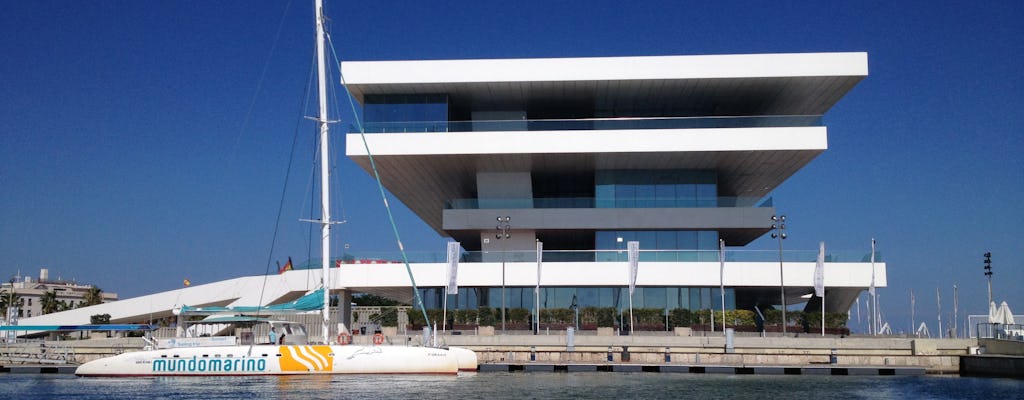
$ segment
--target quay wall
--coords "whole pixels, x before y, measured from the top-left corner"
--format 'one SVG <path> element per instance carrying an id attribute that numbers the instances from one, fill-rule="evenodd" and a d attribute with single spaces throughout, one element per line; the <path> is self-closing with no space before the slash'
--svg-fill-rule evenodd
<path id="1" fill-rule="evenodd" d="M 728 348 L 724 335 L 692 336 L 657 335 L 634 335 L 614 336 L 574 335 L 571 348 L 564 332 L 558 334 L 438 335 L 438 342 L 444 345 L 464 347 L 476 351 L 481 364 L 495 363 L 508 364 L 537 362 L 542 363 L 571 364 L 577 363 L 726 365 L 737 366 L 817 366 L 830 364 L 853 367 L 920 367 L 933 374 L 955 374 L 960 372 L 960 357 L 977 353 L 978 339 L 919 339 L 915 338 L 814 336 L 788 337 L 760 337 L 738 336 L 733 338 L 732 347 Z M 52 352 L 63 349 L 71 362 L 81 363 L 129 351 L 139 351 L 144 345 L 142 338 L 109 338 L 87 340 L 47 341 L 47 347 Z M 393 345 L 414 345 L 421 340 L 421 336 L 386 335 L 385 343 Z M 371 345 L 371 336 L 355 336 L 352 345 Z"/>
<path id="2" fill-rule="evenodd" d="M 922 367 L 929 373 L 942 374 L 958 374 L 960 356 L 967 355 L 977 347 L 977 339 L 940 339 L 843 337 L 734 337 L 732 348 L 726 348 L 726 338 L 722 336 L 689 337 L 683 336 L 575 336 L 571 350 L 564 335 L 512 335 L 492 336 L 457 335 L 442 337 L 447 345 L 465 347 L 476 351 L 481 363 L 522 363 L 535 362 L 558 363 L 634 363 L 651 364 L 680 363 L 695 365 L 770 366 L 802 366 L 828 364 L 833 361 L 840 366 L 859 366 Z"/>

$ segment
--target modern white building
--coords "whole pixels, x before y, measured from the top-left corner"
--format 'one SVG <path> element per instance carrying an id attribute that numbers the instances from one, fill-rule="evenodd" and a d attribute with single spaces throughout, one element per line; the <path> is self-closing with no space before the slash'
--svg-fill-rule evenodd
<path id="1" fill-rule="evenodd" d="M 736 251 L 770 231 L 775 211 L 767 194 L 827 149 L 827 130 L 820 117 L 868 74 L 866 53 L 816 53 L 692 56 L 347 62 L 341 65 L 348 89 L 362 105 L 366 145 L 360 134 L 348 134 L 346 154 L 370 173 L 367 149 L 373 154 L 385 187 L 440 234 L 457 240 L 465 250 L 459 270 L 457 307 L 533 307 L 538 276 L 535 251 L 537 241 L 544 244 L 540 280 L 542 307 L 568 307 L 575 298 L 580 306 L 625 307 L 629 271 L 624 250 L 629 241 L 639 241 L 641 252 L 633 303 L 637 308 L 718 308 L 720 279 L 718 256 L 719 238 L 729 247 L 724 277 L 728 307 L 747 309 L 781 306 L 780 276 L 784 276 L 786 304 L 807 303 L 817 251 L 785 252 L 782 274 L 778 254 Z M 830 254 L 826 275 L 826 310 L 845 312 L 872 277 L 869 251 L 853 255 Z M 444 287 L 424 289 L 429 308 L 442 306 Z M 885 264 L 875 263 L 875 285 L 885 286 Z"/>
<path id="2" fill-rule="evenodd" d="M 346 155 L 369 172 L 370 149 L 385 187 L 438 233 L 459 242 L 462 248 L 456 276 L 458 294 L 447 298 L 449 308 L 534 308 L 537 296 L 541 307 L 595 306 L 625 308 L 629 299 L 635 308 L 719 309 L 720 287 L 724 285 L 727 309 L 779 308 L 785 291 L 785 304 L 817 310 L 821 300 L 812 296 L 816 249 L 780 252 L 744 250 L 744 246 L 772 231 L 772 190 L 828 149 L 828 134 L 821 117 L 868 74 L 867 53 L 813 53 L 732 55 L 533 59 L 344 62 L 341 67 L 349 91 L 362 104 L 365 135 L 347 134 Z M 291 301 L 310 289 L 310 270 L 299 269 L 268 277 L 244 277 L 25 320 L 22 324 L 71 323 L 97 313 L 110 313 L 112 322 L 138 322 L 168 316 L 175 305 L 249 305 Z M 825 267 L 826 311 L 845 312 L 868 285 L 886 287 L 886 265 L 864 250 L 851 254 L 828 251 Z M 402 264 L 342 264 L 332 270 L 331 288 L 345 299 L 353 293 L 376 293 L 405 301 L 413 298 L 409 278 Z M 438 256 L 426 262 L 413 257 L 412 271 L 428 308 L 441 308 L 450 274 L 441 249 Z M 640 252 L 633 297 L 628 292 L 631 273 L 625 248 L 630 241 L 639 242 Z M 725 267 L 720 276 L 719 239 L 727 246 Z M 536 250 L 538 242 L 544 245 L 539 269 Z"/>

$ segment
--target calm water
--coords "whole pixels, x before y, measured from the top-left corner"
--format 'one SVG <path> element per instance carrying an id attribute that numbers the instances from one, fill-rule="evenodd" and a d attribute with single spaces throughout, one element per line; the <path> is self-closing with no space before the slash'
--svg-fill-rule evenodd
<path id="1" fill-rule="evenodd" d="M 0 398 L 19 399 L 153 399 L 176 398 L 215 399 L 338 399 L 347 398 L 370 399 L 382 398 L 399 399 L 415 398 L 426 399 L 566 399 L 575 398 L 608 399 L 744 398 L 755 399 L 810 399 L 833 397 L 841 399 L 1019 399 L 1024 397 L 1024 381 L 1011 379 L 967 378 L 944 376 L 899 377 L 819 376 L 776 376 L 634 373 L 520 373 L 466 374 L 455 377 L 435 376 L 350 376 L 151 378 L 116 379 L 112 378 L 78 378 L 66 375 L 34 375 L 0 374 Z"/>

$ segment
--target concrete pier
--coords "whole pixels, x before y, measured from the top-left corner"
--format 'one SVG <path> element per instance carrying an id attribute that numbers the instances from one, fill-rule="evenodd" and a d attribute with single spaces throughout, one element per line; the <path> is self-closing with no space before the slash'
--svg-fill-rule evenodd
<path id="1" fill-rule="evenodd" d="M 850 337 L 807 335 L 785 337 L 735 336 L 732 348 L 726 348 L 726 338 L 720 333 L 705 332 L 700 336 L 681 336 L 667 332 L 617 336 L 576 333 L 571 347 L 563 331 L 533 335 L 525 332 L 491 335 L 476 335 L 465 332 L 439 335 L 439 344 L 469 348 L 477 353 L 481 371 L 568 372 L 594 371 L 747 374 L 897 375 L 902 374 L 962 374 L 961 358 L 979 351 L 978 339 L 929 339 L 859 336 Z M 140 350 L 144 342 L 138 338 L 72 340 L 7 348 L 24 358 L 0 360 L 1 372 L 15 372 L 14 367 L 48 373 L 55 367 L 58 374 L 65 371 L 60 364 L 72 365 L 128 351 Z M 24 353 L 44 347 L 49 358 L 60 350 L 68 362 L 39 362 L 39 356 Z M 386 337 L 386 343 L 393 345 L 417 344 L 422 337 L 392 334 Z M 369 345 L 368 338 L 356 337 L 356 345 Z"/>
<path id="2" fill-rule="evenodd" d="M 616 336 L 576 335 L 571 351 L 567 345 L 565 335 L 498 335 L 492 336 L 458 335 L 442 336 L 446 345 L 465 347 L 476 351 L 481 364 L 514 365 L 540 364 L 563 365 L 567 368 L 580 369 L 585 365 L 613 364 L 617 365 L 678 366 L 716 368 L 758 368 L 758 372 L 806 368 L 812 369 L 829 368 L 828 375 L 835 368 L 858 372 L 861 368 L 891 370 L 902 368 L 919 369 L 932 374 L 959 374 L 960 358 L 979 346 L 976 339 L 937 339 L 818 336 L 780 337 L 738 336 L 733 339 L 733 349 L 727 349 L 724 335 L 711 333 L 706 336 L 639 335 L 631 336 Z"/>

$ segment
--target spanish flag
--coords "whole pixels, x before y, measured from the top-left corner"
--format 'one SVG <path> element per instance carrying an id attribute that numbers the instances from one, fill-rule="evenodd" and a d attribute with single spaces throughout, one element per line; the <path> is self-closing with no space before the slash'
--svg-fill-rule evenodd
<path id="1" fill-rule="evenodd" d="M 287 271 L 293 270 L 293 267 L 291 258 L 289 257 L 287 262 L 284 266 L 279 269 L 279 274 L 283 274 L 286 270 Z"/>

